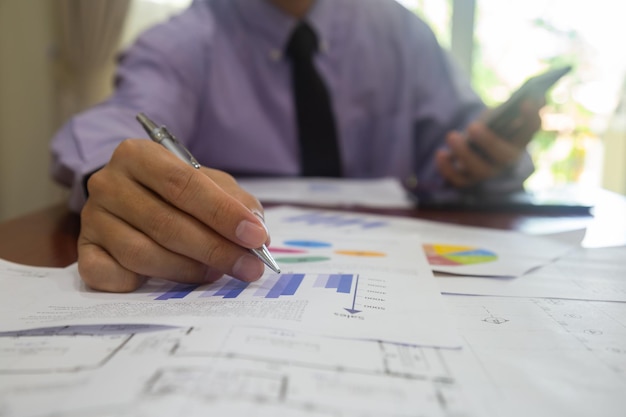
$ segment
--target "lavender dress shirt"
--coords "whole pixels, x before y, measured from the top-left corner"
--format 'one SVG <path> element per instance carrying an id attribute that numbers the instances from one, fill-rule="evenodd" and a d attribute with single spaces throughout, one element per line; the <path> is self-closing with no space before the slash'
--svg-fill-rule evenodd
<path id="1" fill-rule="evenodd" d="M 53 159 L 52 174 L 56 180 L 72 187 L 70 207 L 78 212 L 84 203 L 83 177 L 106 164 L 117 145 L 126 138 L 147 138 L 134 117 L 142 111 L 158 122 L 167 125 L 203 165 L 223 170 L 237 176 L 297 176 L 300 171 L 296 121 L 291 84 L 290 63 L 283 53 L 296 20 L 278 11 L 266 0 L 196 0 L 185 12 L 149 30 L 121 57 L 115 83 L 115 92 L 108 100 L 70 119 L 51 141 Z M 444 186 L 434 164 L 434 151 L 443 145 L 445 132 L 455 129 L 462 129 L 484 109 L 484 105 L 457 70 L 426 24 L 394 0 L 317 0 L 307 19 L 320 37 L 322 47 L 314 62 L 328 86 L 336 118 L 344 176 L 363 178 L 391 176 L 404 180 L 411 177 L 428 186 Z M 532 163 L 526 154 L 515 169 L 487 184 L 494 189 L 517 188 L 532 171 Z"/>

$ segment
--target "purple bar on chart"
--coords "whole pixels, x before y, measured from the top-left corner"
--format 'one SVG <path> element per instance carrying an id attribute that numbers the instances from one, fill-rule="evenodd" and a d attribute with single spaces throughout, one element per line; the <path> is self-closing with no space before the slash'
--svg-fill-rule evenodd
<path id="1" fill-rule="evenodd" d="M 340 275 L 338 274 L 331 274 L 330 276 L 329 274 L 326 283 L 325 288 L 328 288 L 337 289 L 339 285 L 340 279 Z"/>
<path id="2" fill-rule="evenodd" d="M 325 288 L 326 286 L 327 281 L 330 275 L 317 275 L 316 279 L 313 285 L 313 287 L 318 288 Z"/>
<path id="3" fill-rule="evenodd" d="M 301 283 L 304 277 L 304 274 L 282 274 L 279 278 L 274 285 L 267 294 L 264 298 L 277 298 L 283 295 L 294 295 Z"/>
<path id="4" fill-rule="evenodd" d="M 266 297 L 271 289 L 275 284 L 281 275 L 277 274 L 272 274 L 268 276 L 261 279 L 258 283 L 259 288 L 254 292 L 253 296 L 258 297 Z"/>
<path id="5" fill-rule="evenodd" d="M 337 292 L 340 293 L 344 293 L 349 294 L 351 291 L 352 281 L 353 275 L 345 274 L 341 274 L 343 275 L 340 275 L 339 283 L 337 287 Z"/>
<path id="6" fill-rule="evenodd" d="M 307 223 L 311 225 L 318 223 L 320 220 L 319 216 L 315 213 L 311 213 L 309 214 L 305 214 L 292 217 L 287 219 L 287 221 L 296 222 L 303 222 Z"/>
<path id="7" fill-rule="evenodd" d="M 216 291 L 216 282 L 213 282 L 208 286 L 206 290 L 202 292 L 199 296 L 200 298 L 213 297 Z"/>
<path id="8" fill-rule="evenodd" d="M 361 219 L 349 218 L 346 218 L 342 219 L 338 219 L 335 223 L 334 221 L 334 225 L 340 227 L 353 225 L 361 223 Z"/>
<path id="9" fill-rule="evenodd" d="M 215 292 L 214 296 L 221 296 L 224 298 L 235 298 L 239 296 L 245 289 L 249 284 L 249 283 L 241 281 L 235 279 L 231 279 L 221 288 Z"/>
<path id="10" fill-rule="evenodd" d="M 354 275 L 348 274 L 331 274 L 327 275 L 318 275 L 314 284 L 314 287 L 323 288 L 336 289 L 336 292 L 341 293 L 345 293 L 349 294 L 351 290 L 352 282 Z"/>
<path id="11" fill-rule="evenodd" d="M 370 229 L 375 228 L 387 226 L 388 224 L 387 222 L 379 221 L 373 221 L 371 222 L 367 222 L 363 223 L 362 228 L 366 229 Z"/>
<path id="12" fill-rule="evenodd" d="M 199 285 L 185 284 L 177 284 L 169 290 L 154 299 L 157 300 L 182 299 L 190 293 L 194 291 Z"/>
<path id="13" fill-rule="evenodd" d="M 304 274 L 295 274 L 291 276 L 287 282 L 285 287 L 282 291 L 281 295 L 294 295 L 302 282 L 304 278 Z"/>

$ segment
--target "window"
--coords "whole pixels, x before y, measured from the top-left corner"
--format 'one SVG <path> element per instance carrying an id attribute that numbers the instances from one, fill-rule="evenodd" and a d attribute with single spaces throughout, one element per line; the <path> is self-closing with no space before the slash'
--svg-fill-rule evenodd
<path id="1" fill-rule="evenodd" d="M 534 138 L 529 148 L 536 164 L 536 171 L 526 184 L 531 189 L 568 183 L 598 186 L 602 183 L 603 148 L 602 138 L 607 129 L 608 122 L 617 105 L 622 78 L 625 72 L 624 55 L 617 53 L 622 48 L 616 43 L 626 32 L 619 36 L 621 24 L 612 2 L 605 0 L 594 1 L 592 19 L 588 2 L 555 0 L 510 0 L 506 2 L 494 0 L 478 0 L 475 38 L 476 50 L 473 79 L 475 86 L 487 102 L 500 101 L 527 76 L 552 66 L 574 64 L 574 72 L 565 78 L 549 93 L 543 115 L 544 129 Z"/>
<path id="2" fill-rule="evenodd" d="M 624 77 L 626 73 L 626 55 L 621 44 L 626 37 L 626 31 L 618 5 L 613 0 L 596 0 L 591 6 L 589 2 L 566 0 L 450 0 L 397 0 L 426 20 L 433 28 L 443 46 L 449 48 L 455 44 L 454 34 L 464 33 L 454 26 L 463 25 L 473 36 L 472 52 L 451 49 L 462 65 L 471 72 L 472 84 L 488 105 L 495 105 L 505 100 L 511 92 L 527 78 L 550 67 L 566 64 L 574 65 L 574 71 L 561 80 L 550 92 L 542 116 L 543 128 L 528 146 L 536 165 L 536 172 L 527 180 L 526 187 L 534 190 L 569 183 L 596 186 L 602 185 L 619 192 L 626 193 L 626 110 Z M 453 19 L 454 8 L 472 7 L 474 14 L 465 10 Z M 466 62 L 469 56 L 473 57 L 471 62 Z"/>
<path id="3" fill-rule="evenodd" d="M 144 30 L 155 24 L 165 20 L 169 17 L 187 7 L 191 4 L 192 0 L 132 0 L 122 36 L 121 47 L 123 48 L 127 47 Z"/>
<path id="4" fill-rule="evenodd" d="M 443 0 L 396 0 L 410 10 L 417 14 L 421 18 L 428 23 L 431 28 L 436 35 L 439 41 L 442 46 L 449 49 L 451 44 L 451 33 L 452 2 Z"/>

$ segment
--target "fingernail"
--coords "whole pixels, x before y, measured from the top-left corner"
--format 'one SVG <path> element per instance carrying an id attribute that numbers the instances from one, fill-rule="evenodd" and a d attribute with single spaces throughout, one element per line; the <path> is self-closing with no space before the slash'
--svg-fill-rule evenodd
<path id="1" fill-rule="evenodd" d="M 255 248 L 262 246 L 265 242 L 267 237 L 266 229 L 262 226 L 256 223 L 251 222 L 247 220 L 242 220 L 239 224 L 236 229 L 235 233 L 237 238 L 250 247 Z"/>
<path id="2" fill-rule="evenodd" d="M 256 257 L 250 254 L 247 254 L 240 257 L 235 264 L 233 268 L 233 276 L 237 278 L 247 282 L 254 281 L 258 280 L 262 275 L 264 271 L 264 264 Z"/>

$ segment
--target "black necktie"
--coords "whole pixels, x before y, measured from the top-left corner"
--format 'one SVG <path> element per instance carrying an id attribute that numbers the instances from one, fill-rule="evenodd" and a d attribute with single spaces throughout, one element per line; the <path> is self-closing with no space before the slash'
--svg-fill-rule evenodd
<path id="1" fill-rule="evenodd" d="M 314 176 L 337 177 L 341 176 L 341 167 L 336 128 L 328 92 L 324 83 L 314 66 L 313 60 L 314 54 L 318 51 L 319 43 L 316 35 L 308 24 L 302 22 L 295 29 L 287 46 L 286 52 L 292 63 L 293 84 L 300 146 L 300 156 L 303 176 Z"/>

